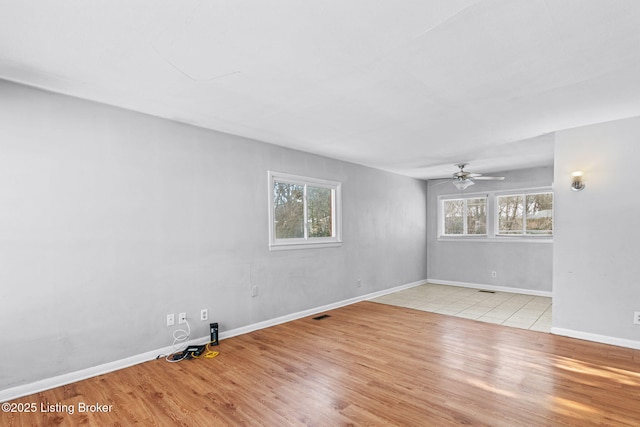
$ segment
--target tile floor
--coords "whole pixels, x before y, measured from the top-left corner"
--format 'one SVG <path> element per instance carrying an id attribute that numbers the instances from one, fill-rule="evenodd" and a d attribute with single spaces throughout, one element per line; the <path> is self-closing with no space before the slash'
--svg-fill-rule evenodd
<path id="1" fill-rule="evenodd" d="M 371 301 L 471 319 L 508 326 L 549 333 L 551 326 L 552 299 L 548 297 L 535 296 L 503 292 L 487 292 L 477 289 L 445 285 L 425 284 L 416 287 L 375 298 Z"/>

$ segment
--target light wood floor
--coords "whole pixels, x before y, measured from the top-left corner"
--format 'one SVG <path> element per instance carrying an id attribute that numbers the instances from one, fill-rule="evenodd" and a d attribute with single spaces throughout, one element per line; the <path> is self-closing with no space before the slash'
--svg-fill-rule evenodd
<path id="1" fill-rule="evenodd" d="M 0 426 L 67 425 L 146 425 L 173 426 L 263 425 L 270 426 L 308 425 L 317 426 L 361 425 L 442 426 L 458 424 L 504 426 L 636 426 L 640 425 L 640 351 L 577 340 L 554 335 L 371 302 L 362 302 L 328 312 L 331 316 L 320 321 L 306 318 L 222 341 L 218 358 L 169 363 L 161 359 L 16 400 L 12 403 L 79 406 L 81 402 L 112 405 L 112 411 L 105 413 L 54 413 L 16 414 L 0 413 Z"/>

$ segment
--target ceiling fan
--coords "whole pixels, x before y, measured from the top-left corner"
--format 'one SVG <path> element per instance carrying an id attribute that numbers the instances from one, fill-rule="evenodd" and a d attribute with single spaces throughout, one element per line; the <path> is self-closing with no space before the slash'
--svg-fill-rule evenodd
<path id="1" fill-rule="evenodd" d="M 454 165 L 460 169 L 460 171 L 453 174 L 453 185 L 459 190 L 463 190 L 470 186 L 475 184 L 474 181 L 477 180 L 504 180 L 506 177 L 494 176 L 484 176 L 481 174 L 468 172 L 463 169 L 470 164 L 466 163 L 459 163 Z"/>

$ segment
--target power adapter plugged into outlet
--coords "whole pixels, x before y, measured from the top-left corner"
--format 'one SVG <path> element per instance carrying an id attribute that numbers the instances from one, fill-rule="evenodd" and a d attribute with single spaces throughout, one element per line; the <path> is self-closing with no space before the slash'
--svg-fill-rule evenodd
<path id="1" fill-rule="evenodd" d="M 194 345 L 188 347 L 181 352 L 174 354 L 172 358 L 173 361 L 183 360 L 187 360 L 199 357 L 203 354 L 206 348 L 206 345 Z"/>

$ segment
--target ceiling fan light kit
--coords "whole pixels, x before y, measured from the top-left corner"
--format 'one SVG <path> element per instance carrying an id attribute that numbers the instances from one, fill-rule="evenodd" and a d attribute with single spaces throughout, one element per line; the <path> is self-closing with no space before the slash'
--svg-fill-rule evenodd
<path id="1" fill-rule="evenodd" d="M 484 176 L 481 174 L 468 172 L 463 169 L 469 164 L 467 163 L 459 163 L 454 166 L 458 167 L 460 171 L 453 174 L 453 184 L 458 190 L 462 191 L 470 186 L 475 184 L 474 180 L 504 180 L 505 177 L 491 176 Z"/>
<path id="2" fill-rule="evenodd" d="M 470 186 L 475 184 L 474 182 L 469 179 L 465 179 L 459 178 L 461 179 L 455 180 L 453 181 L 453 185 L 459 190 L 463 190 L 469 187 Z"/>

